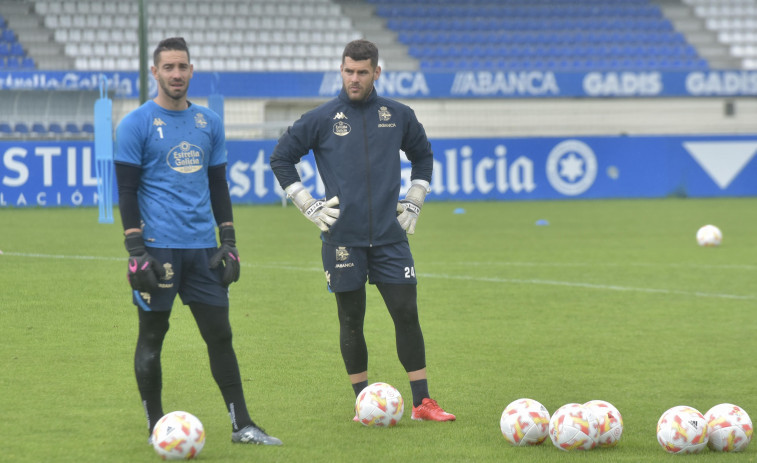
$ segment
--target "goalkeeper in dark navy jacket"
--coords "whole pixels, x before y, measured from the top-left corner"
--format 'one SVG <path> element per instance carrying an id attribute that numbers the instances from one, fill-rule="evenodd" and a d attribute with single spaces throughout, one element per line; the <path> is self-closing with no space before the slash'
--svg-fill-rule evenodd
<path id="1" fill-rule="evenodd" d="M 356 396 L 368 383 L 368 354 L 363 328 L 366 305 L 366 282 L 376 285 L 394 321 L 398 356 L 409 377 L 413 398 L 412 418 L 419 420 L 450 421 L 456 417 L 444 411 L 428 394 L 424 341 L 418 317 L 415 267 L 406 235 L 414 233 L 417 219 L 429 188 L 433 166 L 433 154 L 424 129 L 410 108 L 398 102 L 378 96 L 373 84 L 381 74 L 376 46 L 367 40 L 354 40 L 345 47 L 340 68 L 344 86 L 338 97 L 305 114 L 289 128 L 279 140 L 270 161 L 273 172 L 288 196 L 304 215 L 321 229 L 323 266 L 329 287 L 336 297 L 340 327 L 340 348 L 345 365 Z M 315 200 L 302 183 L 294 165 L 311 150 L 314 154 L 316 163 L 325 187 L 327 200 Z M 398 201 L 401 187 L 401 149 L 412 164 L 410 187 L 404 199 Z"/>
<path id="2" fill-rule="evenodd" d="M 282 445 L 280 440 L 267 434 L 252 421 L 246 406 L 237 359 L 233 348 L 229 312 L 228 286 L 239 279 L 240 271 L 239 255 L 236 246 L 232 210 L 226 177 L 226 154 L 224 129 L 220 117 L 206 108 L 189 102 L 186 97 L 193 70 L 187 46 L 183 38 L 169 38 L 160 42 L 154 52 L 152 74 L 158 84 L 158 95 L 124 117 L 117 129 L 115 168 L 119 194 L 119 205 L 129 257 L 127 275 L 139 317 L 139 330 L 134 361 L 137 382 L 150 432 L 163 414 L 161 355 L 163 340 L 169 328 L 169 318 L 176 294 L 190 308 L 207 348 L 212 374 L 220 389 L 232 422 L 232 442 L 272 445 Z M 219 231 L 221 246 L 216 248 L 216 225 Z"/>

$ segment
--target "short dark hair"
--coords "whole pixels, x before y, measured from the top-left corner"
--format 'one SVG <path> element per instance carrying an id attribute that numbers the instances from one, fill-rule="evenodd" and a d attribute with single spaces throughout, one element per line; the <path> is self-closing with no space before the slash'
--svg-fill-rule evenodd
<path id="1" fill-rule="evenodd" d="M 154 65 L 158 65 L 161 52 L 169 50 L 183 51 L 187 53 L 187 59 L 189 60 L 190 56 L 187 44 L 183 37 L 170 37 L 172 38 L 167 38 L 159 42 L 153 53 L 153 57 Z"/>
<path id="2" fill-rule="evenodd" d="M 379 54 L 378 49 L 375 44 L 367 40 L 362 39 L 358 39 L 348 43 L 345 48 L 342 55 L 342 63 L 344 63 L 345 58 L 348 57 L 356 61 L 360 61 L 370 59 L 371 65 L 375 69 L 378 64 Z"/>

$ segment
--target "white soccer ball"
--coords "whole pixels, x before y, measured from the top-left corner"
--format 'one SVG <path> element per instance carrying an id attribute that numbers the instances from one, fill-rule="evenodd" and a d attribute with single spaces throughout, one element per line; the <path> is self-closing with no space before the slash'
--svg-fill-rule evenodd
<path id="1" fill-rule="evenodd" d="M 623 431 L 623 420 L 621 414 L 614 405 L 606 401 L 600 400 L 592 400 L 583 404 L 592 411 L 598 421 L 599 436 L 597 440 L 600 447 L 612 447 L 616 445 L 620 439 Z"/>
<path id="2" fill-rule="evenodd" d="M 708 439 L 707 422 L 703 415 L 697 410 L 688 406 L 677 406 L 669 409 L 660 417 L 657 427 L 657 438 L 660 445 L 668 452 L 674 454 L 699 453 L 706 447 Z"/>
<path id="3" fill-rule="evenodd" d="M 750 442 L 753 432 L 752 422 L 748 414 L 739 406 L 727 403 L 723 403 L 713 407 L 705 413 L 704 417 L 707 422 L 708 438 L 708 447 L 713 450 L 724 452 L 739 452 L 744 450 Z"/>
<path id="4" fill-rule="evenodd" d="M 404 402 L 402 397 L 398 390 L 387 383 L 378 382 L 370 385 L 363 389 L 357 397 L 355 406 L 358 419 L 364 426 L 389 427 L 395 426 L 400 420 L 404 412 Z"/>
<path id="5" fill-rule="evenodd" d="M 697 232 L 696 236 L 697 242 L 699 246 L 708 247 L 720 246 L 723 237 L 720 229 L 713 225 L 709 224 L 701 227 Z"/>
<path id="6" fill-rule="evenodd" d="M 521 398 L 510 403 L 504 410 L 501 416 L 500 423 L 500 429 L 505 439 L 512 444 L 517 446 L 538 445 L 545 441 L 548 435 L 550 416 L 549 412 L 542 404 L 535 400 L 526 398 Z"/>
<path id="7" fill-rule="evenodd" d="M 156 424 L 152 433 L 152 444 L 155 450 L 163 460 L 174 460 L 193 459 L 199 454 L 205 443 L 205 433 L 203 425 L 197 417 L 185 411 L 173 411 L 163 416 Z"/>
<path id="8" fill-rule="evenodd" d="M 596 447 L 599 434 L 598 421 L 591 409 L 575 402 L 564 405 L 554 412 L 550 420 L 549 427 L 549 435 L 552 442 L 556 447 L 565 451 L 576 450 L 589 450 Z"/>

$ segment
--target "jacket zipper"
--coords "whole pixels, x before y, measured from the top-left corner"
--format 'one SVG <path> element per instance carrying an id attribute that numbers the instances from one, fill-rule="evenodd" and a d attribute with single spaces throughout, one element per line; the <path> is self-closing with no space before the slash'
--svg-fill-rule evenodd
<path id="1" fill-rule="evenodd" d="M 373 228 L 372 197 L 371 193 L 370 170 L 371 170 L 369 154 L 369 146 L 367 132 L 366 112 L 365 108 L 360 108 L 362 118 L 364 139 L 364 149 L 366 164 L 366 186 L 368 194 L 367 198 L 369 213 L 369 247 L 373 247 Z"/>

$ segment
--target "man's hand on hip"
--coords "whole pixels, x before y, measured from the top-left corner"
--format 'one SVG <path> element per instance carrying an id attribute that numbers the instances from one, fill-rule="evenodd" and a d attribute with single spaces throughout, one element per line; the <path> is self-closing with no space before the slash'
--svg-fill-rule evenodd
<path id="1" fill-rule="evenodd" d="M 414 234 L 417 221 L 427 193 L 429 188 L 429 182 L 422 180 L 413 180 L 405 198 L 397 203 L 397 219 L 401 227 L 409 234 Z"/>
<path id="2" fill-rule="evenodd" d="M 340 211 L 338 207 L 339 203 L 339 199 L 335 196 L 327 200 L 317 200 L 313 198 L 301 182 L 296 182 L 285 189 L 288 196 L 299 209 L 303 215 L 316 225 L 322 232 L 328 232 L 331 226 L 336 222 L 339 217 Z"/>

